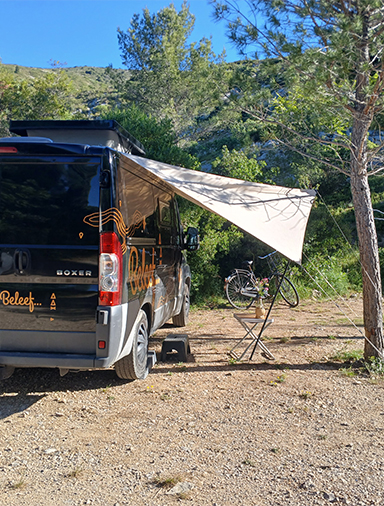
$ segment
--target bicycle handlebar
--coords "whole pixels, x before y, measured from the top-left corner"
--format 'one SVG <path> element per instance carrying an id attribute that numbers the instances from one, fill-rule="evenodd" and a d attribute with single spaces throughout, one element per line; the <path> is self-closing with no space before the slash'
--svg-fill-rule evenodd
<path id="1" fill-rule="evenodd" d="M 274 251 L 264 256 L 258 256 L 259 259 L 263 260 L 277 253 L 277 251 Z"/>

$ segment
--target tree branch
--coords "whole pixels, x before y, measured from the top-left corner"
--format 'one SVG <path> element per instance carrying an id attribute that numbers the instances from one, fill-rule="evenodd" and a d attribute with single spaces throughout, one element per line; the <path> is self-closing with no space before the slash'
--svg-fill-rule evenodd
<path id="1" fill-rule="evenodd" d="M 304 152 L 295 147 L 291 144 L 280 139 L 275 139 L 278 143 L 283 145 L 285 146 L 289 149 L 299 154 L 304 157 L 315 161 L 319 163 L 319 164 L 323 164 L 336 170 L 346 175 L 346 176 L 350 176 L 350 173 L 347 171 L 334 164 L 324 160 L 325 159 L 320 159 L 314 156 Z"/>

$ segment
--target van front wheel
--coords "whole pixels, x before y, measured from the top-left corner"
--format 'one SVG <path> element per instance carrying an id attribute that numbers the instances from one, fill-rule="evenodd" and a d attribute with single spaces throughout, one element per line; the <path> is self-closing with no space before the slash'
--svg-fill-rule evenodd
<path id="1" fill-rule="evenodd" d="M 133 331 L 134 335 L 131 353 L 119 360 L 115 365 L 115 370 L 118 377 L 122 379 L 134 380 L 139 379 L 145 379 L 149 373 L 148 362 L 148 350 L 149 328 L 148 319 L 145 311 L 140 310 Z"/>

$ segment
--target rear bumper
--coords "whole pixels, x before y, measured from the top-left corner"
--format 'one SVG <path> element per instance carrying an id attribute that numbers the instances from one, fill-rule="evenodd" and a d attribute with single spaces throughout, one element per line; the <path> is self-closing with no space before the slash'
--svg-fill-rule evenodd
<path id="1" fill-rule="evenodd" d="M 0 364 L 15 367 L 37 367 L 56 368 L 79 369 L 106 368 L 110 367 L 114 362 L 109 359 L 109 357 L 103 358 L 87 355 L 64 354 L 44 353 L 26 353 L 18 352 L 17 354 L 13 352 L 0 352 Z"/>
<path id="2" fill-rule="evenodd" d="M 0 330 L 0 365 L 19 367 L 37 367 L 79 369 L 108 368 L 115 363 L 124 344 L 127 316 L 127 303 L 119 306 L 107 307 L 99 307 L 96 312 L 96 332 L 66 332 L 15 330 Z M 99 346 L 102 341 L 104 347 Z"/>

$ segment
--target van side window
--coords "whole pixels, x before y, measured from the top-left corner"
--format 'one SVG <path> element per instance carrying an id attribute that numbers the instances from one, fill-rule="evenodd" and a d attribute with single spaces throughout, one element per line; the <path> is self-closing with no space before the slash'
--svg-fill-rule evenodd
<path id="1" fill-rule="evenodd" d="M 120 210 L 124 218 L 127 229 L 127 236 L 137 238 L 145 238 L 156 237 L 156 203 L 153 196 L 152 186 L 147 182 L 136 176 L 130 172 L 123 170 L 121 172 L 121 181 L 119 187 L 121 193 L 119 198 Z"/>
<path id="2" fill-rule="evenodd" d="M 171 211 L 170 202 L 165 202 L 161 201 L 159 202 L 160 218 L 160 225 L 165 226 L 171 227 L 172 223 L 172 218 Z"/>

